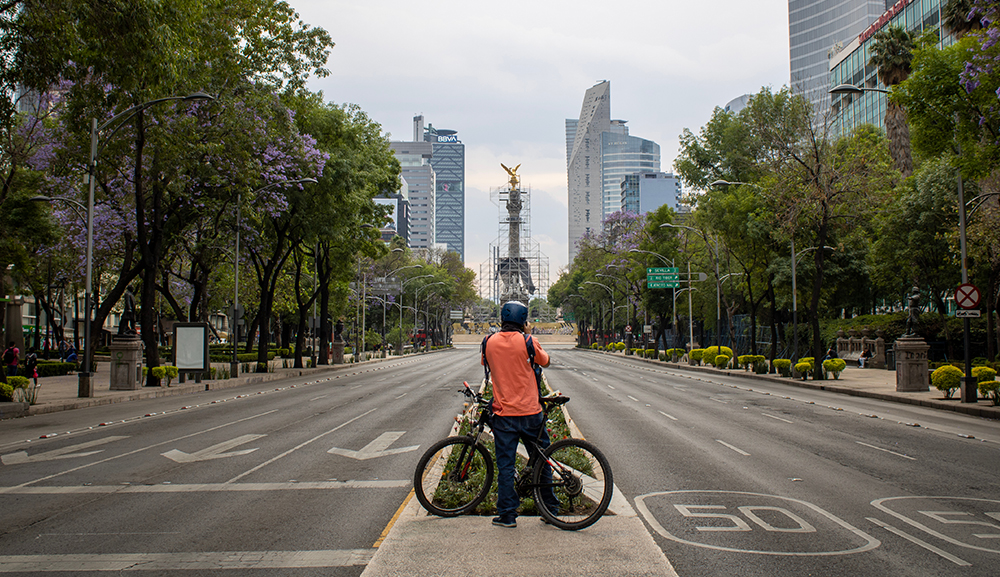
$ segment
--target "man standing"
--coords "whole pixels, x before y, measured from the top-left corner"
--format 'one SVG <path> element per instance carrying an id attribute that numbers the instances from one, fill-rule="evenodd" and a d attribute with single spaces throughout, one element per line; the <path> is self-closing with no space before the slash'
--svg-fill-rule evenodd
<path id="1" fill-rule="evenodd" d="M 498 475 L 498 516 L 492 520 L 494 525 L 515 528 L 519 500 L 515 485 L 515 462 L 517 445 L 520 439 L 525 439 L 524 445 L 533 451 L 531 441 L 538 439 L 541 430 L 540 445 L 544 448 L 550 444 L 545 429 L 545 416 L 541 408 L 539 385 L 533 368 L 529 361 L 528 342 L 534 347 L 534 363 L 542 367 L 549 366 L 549 356 L 534 339 L 524 332 L 529 310 L 523 303 L 509 300 L 501 310 L 501 331 L 486 337 L 483 342 L 483 363 L 487 368 L 493 384 L 493 410 L 495 415 L 491 424 L 494 436 Z"/>
<path id="2" fill-rule="evenodd" d="M 6 368 L 6 376 L 16 376 L 17 372 L 20 352 L 16 346 L 14 341 L 10 341 L 7 349 L 4 351 L 2 360 Z"/>

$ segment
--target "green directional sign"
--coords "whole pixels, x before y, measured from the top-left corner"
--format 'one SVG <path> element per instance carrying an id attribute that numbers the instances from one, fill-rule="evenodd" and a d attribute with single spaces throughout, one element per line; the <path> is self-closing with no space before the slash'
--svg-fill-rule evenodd
<path id="1" fill-rule="evenodd" d="M 647 267 L 647 275 L 677 273 L 679 272 L 679 269 L 675 267 Z"/>
<path id="2" fill-rule="evenodd" d="M 679 274 L 675 273 L 671 274 L 647 274 L 647 282 L 674 281 L 679 281 Z"/>
<path id="3" fill-rule="evenodd" d="M 658 288 L 679 288 L 680 282 L 652 281 L 654 282 L 647 281 L 647 288 L 653 289 Z"/>

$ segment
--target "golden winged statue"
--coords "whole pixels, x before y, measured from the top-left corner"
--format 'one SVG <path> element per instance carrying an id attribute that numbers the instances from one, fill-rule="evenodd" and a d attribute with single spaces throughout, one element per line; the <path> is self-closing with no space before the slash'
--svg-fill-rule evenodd
<path id="1" fill-rule="evenodd" d="M 501 167 L 509 174 L 510 178 L 509 183 L 512 190 L 519 190 L 519 179 L 517 173 L 517 171 L 522 164 L 519 164 L 512 169 L 508 167 L 501 163 Z"/>

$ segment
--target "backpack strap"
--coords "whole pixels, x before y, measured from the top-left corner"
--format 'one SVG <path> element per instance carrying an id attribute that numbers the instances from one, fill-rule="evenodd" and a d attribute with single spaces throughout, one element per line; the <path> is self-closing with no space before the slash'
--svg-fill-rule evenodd
<path id="1" fill-rule="evenodd" d="M 486 355 L 486 350 L 487 342 L 493 333 L 486 335 L 481 344 L 481 362 L 484 368 L 484 377 L 486 382 L 489 382 L 489 367 Z"/>

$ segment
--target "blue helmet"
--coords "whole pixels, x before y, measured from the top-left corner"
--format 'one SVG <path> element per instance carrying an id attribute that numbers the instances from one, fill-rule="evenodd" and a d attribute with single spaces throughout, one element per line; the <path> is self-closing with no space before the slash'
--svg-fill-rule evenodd
<path id="1" fill-rule="evenodd" d="M 522 326 L 526 324 L 529 312 L 527 306 L 517 301 L 509 301 L 503 305 L 501 312 L 501 322 L 512 322 Z"/>

